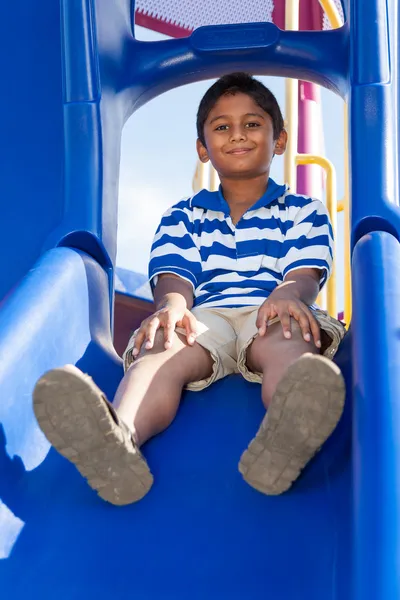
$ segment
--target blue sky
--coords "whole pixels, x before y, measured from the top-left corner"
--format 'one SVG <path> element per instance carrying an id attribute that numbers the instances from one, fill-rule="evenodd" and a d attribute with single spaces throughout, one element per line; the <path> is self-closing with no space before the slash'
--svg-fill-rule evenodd
<path id="1" fill-rule="evenodd" d="M 192 181 L 197 159 L 195 146 L 196 138 L 195 120 L 198 105 L 203 95 L 214 80 L 210 80 L 178 88 L 160 96 L 141 108 L 129 120 L 124 129 L 122 140 L 120 177 L 117 262 L 118 266 L 146 274 L 151 242 L 161 216 L 168 207 L 192 193 Z M 326 157 L 334 163 L 337 173 L 338 200 L 344 196 L 343 100 L 322 88 L 322 108 Z M 341 282 L 343 270 L 343 218 L 339 214 L 337 239 L 338 307 L 343 308 L 343 286 Z M 258 77 L 273 91 L 284 113 L 284 79 L 272 77 Z M 283 182 L 283 157 L 275 157 L 270 175 L 278 182 Z M 140 27 L 136 37 L 144 40 L 155 41 L 166 37 Z"/>

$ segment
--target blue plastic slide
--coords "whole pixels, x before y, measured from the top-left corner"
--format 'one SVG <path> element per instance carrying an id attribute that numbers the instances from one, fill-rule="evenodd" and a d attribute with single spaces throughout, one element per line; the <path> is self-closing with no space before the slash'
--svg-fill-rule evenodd
<path id="1" fill-rule="evenodd" d="M 400 269 L 398 190 L 398 119 L 397 8 L 394 0 L 353 0 L 344 6 L 347 24 L 339 30 L 319 32 L 282 32 L 270 23 L 200 28 L 189 38 L 150 43 L 134 40 L 132 20 L 134 8 L 129 0 L 20 0 L 0 3 L 0 71 L 3 88 L 0 97 L 0 351 L 0 599 L 5 600 L 105 600 L 121 598 L 139 600 L 398 600 L 400 596 L 399 462 L 400 456 Z M 187 393 L 174 425 L 144 447 L 155 476 L 155 485 L 143 501 L 129 507 L 115 507 L 102 502 L 68 462 L 51 450 L 34 420 L 31 395 L 36 379 L 48 369 L 72 362 L 91 375 L 111 398 L 123 371 L 112 341 L 119 157 L 122 126 L 134 110 L 164 91 L 189 82 L 214 77 L 238 68 L 262 74 L 284 75 L 320 83 L 341 95 L 349 103 L 353 266 L 353 322 L 336 358 L 346 377 L 348 395 L 345 412 L 337 429 L 292 490 L 280 497 L 266 497 L 245 484 L 237 470 L 239 457 L 256 430 L 263 415 L 259 387 L 233 375 L 199 394 Z"/>

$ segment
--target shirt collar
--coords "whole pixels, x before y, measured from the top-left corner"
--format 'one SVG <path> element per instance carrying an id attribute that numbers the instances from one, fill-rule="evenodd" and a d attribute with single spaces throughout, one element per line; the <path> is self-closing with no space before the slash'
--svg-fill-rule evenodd
<path id="1" fill-rule="evenodd" d="M 211 192 L 204 189 L 192 197 L 192 206 L 202 208 L 206 210 L 221 211 L 228 215 L 230 214 L 230 209 L 223 195 L 221 185 L 218 191 Z M 285 185 L 279 185 L 271 178 L 269 178 L 266 192 L 263 195 L 256 203 L 247 210 L 254 210 L 268 205 L 286 193 L 289 188 Z"/>

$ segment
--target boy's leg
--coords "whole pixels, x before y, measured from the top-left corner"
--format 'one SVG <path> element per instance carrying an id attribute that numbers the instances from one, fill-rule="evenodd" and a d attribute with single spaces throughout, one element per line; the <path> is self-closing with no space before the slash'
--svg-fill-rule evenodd
<path id="1" fill-rule="evenodd" d="M 191 346 L 187 345 L 185 336 L 175 332 L 172 347 L 165 351 L 164 344 L 165 340 L 163 331 L 159 330 L 155 337 L 154 347 L 150 350 L 142 351 L 137 359 L 131 364 L 117 390 L 113 405 L 118 415 L 133 431 L 136 443 L 140 446 L 153 436 L 167 428 L 175 417 L 180 401 L 183 387 L 191 382 L 207 379 L 213 372 L 213 360 L 209 352 L 198 343 Z"/>
<path id="2" fill-rule="evenodd" d="M 277 322 L 269 326 L 265 336 L 258 336 L 249 347 L 247 351 L 247 365 L 251 372 L 263 373 L 262 382 L 262 400 L 265 408 L 268 408 L 278 384 L 290 365 L 296 361 L 299 357 L 306 353 L 319 354 L 320 350 L 315 345 L 313 341 L 307 342 L 303 338 L 301 330 L 297 322 L 292 319 L 291 322 L 292 338 L 288 340 L 284 337 L 281 323 Z"/>
<path id="3" fill-rule="evenodd" d="M 39 424 L 49 440 L 56 449 L 73 463 L 103 499 L 118 505 L 128 504 L 141 498 L 151 489 L 152 477 L 146 462 L 139 451 L 138 444 L 168 426 L 175 416 L 183 386 L 190 381 L 207 378 L 212 373 L 212 360 L 208 352 L 196 343 L 192 346 L 186 345 L 183 337 L 175 334 L 172 348 L 164 350 L 164 337 L 161 332 L 156 338 L 153 349 L 142 354 L 136 365 L 131 367 L 121 383 L 117 393 L 117 410 L 108 403 L 101 391 L 88 376 L 71 366 L 50 371 L 39 380 L 34 391 L 34 409 Z"/>
<path id="4" fill-rule="evenodd" d="M 269 327 L 266 336 L 256 338 L 247 351 L 247 366 L 251 371 L 262 374 L 262 400 L 268 411 L 256 436 L 242 456 L 239 468 L 247 482 L 258 490 L 268 494 L 279 494 L 287 490 L 297 478 L 303 468 L 326 440 L 335 428 L 343 410 L 345 393 L 344 381 L 337 366 L 329 360 L 319 355 L 319 351 L 312 342 L 305 342 L 297 323 L 292 320 L 292 337 L 289 341 L 283 337 L 281 323 L 275 323 Z"/>

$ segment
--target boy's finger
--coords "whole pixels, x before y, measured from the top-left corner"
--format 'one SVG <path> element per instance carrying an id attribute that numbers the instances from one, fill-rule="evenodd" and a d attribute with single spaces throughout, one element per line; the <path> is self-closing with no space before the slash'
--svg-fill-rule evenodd
<path id="1" fill-rule="evenodd" d="M 170 313 L 164 326 L 164 336 L 165 342 L 164 346 L 166 350 L 172 346 L 173 337 L 175 330 L 176 319 L 172 316 Z"/>
<path id="2" fill-rule="evenodd" d="M 266 306 L 262 306 L 259 310 L 257 316 L 256 322 L 256 326 L 258 330 L 258 334 L 261 336 L 265 335 L 265 334 L 267 330 L 267 325 L 269 318 L 269 309 L 268 305 Z"/>
<path id="3" fill-rule="evenodd" d="M 296 320 L 299 324 L 300 328 L 302 332 L 303 338 L 306 342 L 310 342 L 311 340 L 310 324 L 308 316 L 305 312 L 301 311 L 298 311 L 297 316 L 294 314 L 292 315 Z"/>
<path id="4" fill-rule="evenodd" d="M 308 315 L 311 331 L 315 344 L 317 348 L 321 348 L 321 334 L 320 327 L 318 322 L 314 316 L 311 311 L 308 311 Z"/>
<path id="5" fill-rule="evenodd" d="M 291 339 L 292 335 L 291 330 L 291 317 L 288 311 L 287 310 L 282 312 L 282 313 L 277 316 L 279 316 L 283 331 L 283 334 L 286 339 Z"/>
<path id="6" fill-rule="evenodd" d="M 134 358 L 139 354 L 140 350 L 145 338 L 145 332 L 143 328 L 141 327 L 137 333 L 135 337 L 134 344 L 132 351 L 132 355 Z"/>
<path id="7" fill-rule="evenodd" d="M 151 349 L 152 348 L 154 344 L 154 340 L 156 332 L 160 325 L 160 320 L 158 317 L 154 317 L 149 323 L 147 329 L 145 348 L 147 349 Z"/>
<path id="8" fill-rule="evenodd" d="M 258 327 L 258 333 L 260 336 L 264 336 L 266 334 L 267 330 L 267 325 L 268 321 L 267 318 L 264 318 L 261 323 L 260 327 Z"/>
<path id="9" fill-rule="evenodd" d="M 275 305 L 270 305 L 269 307 L 268 320 L 271 320 L 275 318 L 276 317 L 278 317 L 278 313 Z"/>
<path id="10" fill-rule="evenodd" d="M 197 321 L 195 317 L 191 313 L 184 315 L 183 322 L 186 330 L 186 334 L 187 340 L 190 345 L 194 344 L 195 338 L 197 334 Z"/>

